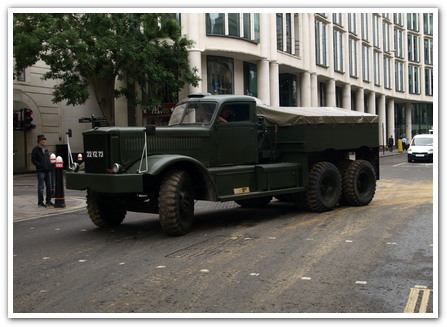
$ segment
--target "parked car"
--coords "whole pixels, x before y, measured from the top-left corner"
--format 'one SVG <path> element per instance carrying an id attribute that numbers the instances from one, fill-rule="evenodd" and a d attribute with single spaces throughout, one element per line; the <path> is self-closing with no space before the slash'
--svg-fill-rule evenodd
<path id="1" fill-rule="evenodd" d="M 424 161 L 428 161 L 433 162 L 433 134 L 421 134 L 413 137 L 413 138 L 408 149 L 408 162 L 418 161 L 419 160 Z"/>

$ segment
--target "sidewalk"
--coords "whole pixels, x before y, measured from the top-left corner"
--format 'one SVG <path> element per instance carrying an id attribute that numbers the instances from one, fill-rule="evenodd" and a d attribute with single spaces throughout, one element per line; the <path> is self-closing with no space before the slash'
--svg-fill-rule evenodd
<path id="1" fill-rule="evenodd" d="M 85 195 L 83 196 L 81 192 L 73 192 L 65 190 L 65 208 L 59 208 L 49 207 L 45 208 L 37 206 L 37 179 L 36 174 L 30 173 L 31 174 L 14 175 L 13 180 L 13 188 L 18 189 L 17 193 L 27 193 L 25 194 L 16 194 L 16 190 L 14 190 L 13 199 L 13 221 L 15 222 L 34 219 L 42 217 L 50 216 L 77 211 L 86 208 L 86 200 Z M 55 202 L 53 198 L 52 202 Z"/>

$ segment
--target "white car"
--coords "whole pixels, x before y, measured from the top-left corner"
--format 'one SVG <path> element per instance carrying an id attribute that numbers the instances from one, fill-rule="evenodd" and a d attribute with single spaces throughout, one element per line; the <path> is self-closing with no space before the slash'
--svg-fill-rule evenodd
<path id="1" fill-rule="evenodd" d="M 418 160 L 430 161 L 433 162 L 433 134 L 421 134 L 413 137 L 407 152 L 408 154 L 408 162 L 412 162 Z"/>

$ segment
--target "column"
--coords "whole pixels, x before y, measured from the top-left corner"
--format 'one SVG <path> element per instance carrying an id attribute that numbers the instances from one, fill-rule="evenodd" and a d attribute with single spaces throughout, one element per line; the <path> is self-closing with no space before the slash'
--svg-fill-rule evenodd
<path id="1" fill-rule="evenodd" d="M 270 63 L 270 105 L 273 106 L 278 106 L 280 105 L 279 96 L 279 64 L 275 61 Z"/>
<path id="2" fill-rule="evenodd" d="M 373 114 L 377 114 L 376 111 L 376 95 L 374 91 L 370 91 L 368 95 L 368 113 Z"/>
<path id="3" fill-rule="evenodd" d="M 358 88 L 356 92 L 356 100 L 355 98 L 356 104 L 356 111 L 361 112 L 365 112 L 364 103 L 364 89 L 362 88 Z"/>
<path id="4" fill-rule="evenodd" d="M 342 106 L 343 108 L 351 110 L 351 85 L 349 84 L 345 84 L 343 87 L 342 102 Z"/>
<path id="5" fill-rule="evenodd" d="M 188 56 L 190 68 L 192 68 L 196 67 L 198 69 L 197 74 L 199 77 L 202 77 L 201 81 L 200 79 L 198 82 L 198 86 L 196 87 L 190 84 L 188 86 L 188 90 L 189 94 L 201 93 L 207 90 L 202 90 L 202 81 L 203 77 L 202 75 L 202 71 L 201 66 L 202 68 L 201 57 L 201 51 L 197 49 L 192 49 L 188 51 Z"/>
<path id="6" fill-rule="evenodd" d="M 198 70 L 197 75 L 202 78 L 198 82 L 198 86 L 194 87 L 191 85 L 188 86 L 188 90 L 189 94 L 199 93 L 206 92 L 206 86 L 204 91 L 202 88 L 202 80 L 206 80 L 202 74 L 202 68 L 201 51 L 199 47 L 200 33 L 200 27 L 197 23 L 199 20 L 199 14 L 195 13 L 187 14 L 186 25 L 186 31 L 188 35 L 188 38 L 194 41 L 194 45 L 188 52 L 188 56 L 190 68 L 196 67 Z"/>
<path id="7" fill-rule="evenodd" d="M 377 103 L 378 107 L 378 111 L 379 125 L 379 144 L 382 145 L 386 145 L 386 139 L 387 141 L 386 133 L 387 129 L 386 128 L 386 108 L 385 97 L 384 95 L 380 95 L 379 94 Z"/>
<path id="8" fill-rule="evenodd" d="M 257 64 L 257 68 L 258 78 L 257 82 L 258 90 L 258 98 L 264 103 L 270 105 L 270 88 L 269 65 L 269 61 L 267 60 L 260 60 Z"/>
<path id="9" fill-rule="evenodd" d="M 312 106 L 311 93 L 311 74 L 308 72 L 305 72 L 301 73 L 301 88 L 300 92 L 301 102 L 301 106 L 305 107 L 309 107 Z"/>
<path id="10" fill-rule="evenodd" d="M 336 86 L 335 81 L 334 79 L 330 79 L 327 84 L 327 106 L 331 107 L 335 107 L 336 105 Z"/>

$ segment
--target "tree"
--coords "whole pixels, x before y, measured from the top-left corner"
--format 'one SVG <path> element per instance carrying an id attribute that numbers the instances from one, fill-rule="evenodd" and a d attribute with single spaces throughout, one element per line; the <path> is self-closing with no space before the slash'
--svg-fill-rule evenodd
<path id="1" fill-rule="evenodd" d="M 104 115 L 114 126 L 114 99 L 124 95 L 128 100 L 128 109 L 132 110 L 135 104 L 148 111 L 159 109 L 164 98 L 176 98 L 179 90 L 187 84 L 198 85 L 197 68 L 190 69 L 188 61 L 188 50 L 192 45 L 192 41 L 180 35 L 180 28 L 171 14 L 141 13 L 70 13 L 66 14 L 50 13 L 15 13 L 13 20 L 13 51 L 15 62 L 15 72 L 18 73 L 42 59 L 49 67 L 49 71 L 43 75 L 43 79 L 56 79 L 60 81 L 55 87 L 52 98 L 55 103 L 66 101 L 68 105 L 77 105 L 84 104 L 90 96 L 88 88 L 92 84 L 99 107 Z M 125 87 L 116 88 L 116 80 L 125 81 Z"/>

